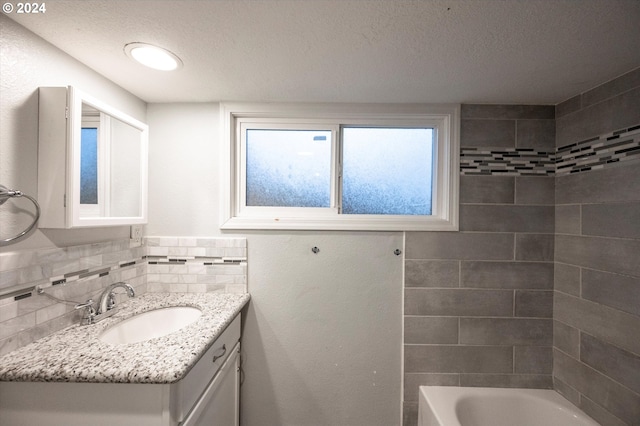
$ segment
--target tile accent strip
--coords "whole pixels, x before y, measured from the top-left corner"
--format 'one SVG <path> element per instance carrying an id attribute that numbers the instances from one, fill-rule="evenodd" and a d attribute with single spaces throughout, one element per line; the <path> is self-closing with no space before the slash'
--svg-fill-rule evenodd
<path id="1" fill-rule="evenodd" d="M 612 164 L 635 159 L 640 159 L 640 125 L 625 129 L 576 143 L 559 147 L 556 152 L 556 174 L 560 175 L 592 170 L 600 169 Z"/>
<path id="2" fill-rule="evenodd" d="M 562 175 L 599 169 L 632 160 L 640 160 L 640 124 L 593 138 L 556 148 L 555 152 L 537 151 L 531 149 L 509 148 L 496 150 L 477 148 L 462 148 L 460 156 L 460 175 L 541 176 Z"/>
<path id="3" fill-rule="evenodd" d="M 474 148 L 462 148 L 460 156 L 460 171 L 462 175 L 489 175 L 496 174 L 503 175 L 536 176 L 540 175 L 544 176 L 553 175 L 555 172 L 555 165 L 554 152 L 536 151 L 532 149 L 510 149 L 490 150 Z"/>
<path id="4" fill-rule="evenodd" d="M 90 279 L 102 277 L 109 275 L 111 271 L 121 270 L 136 265 L 144 265 L 146 261 L 144 256 L 136 259 L 120 262 L 116 265 L 112 265 L 107 267 L 100 267 L 96 268 L 79 270 L 66 273 L 62 276 L 58 276 L 49 278 L 49 285 L 54 286 L 62 284 L 65 284 L 83 279 Z M 44 288 L 49 287 L 46 284 L 41 286 Z"/>

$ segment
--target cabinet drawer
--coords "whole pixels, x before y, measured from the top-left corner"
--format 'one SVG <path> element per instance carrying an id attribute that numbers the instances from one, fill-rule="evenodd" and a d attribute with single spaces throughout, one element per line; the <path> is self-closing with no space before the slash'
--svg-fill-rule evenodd
<path id="1" fill-rule="evenodd" d="M 175 384 L 171 385 L 171 398 L 173 409 L 172 411 L 174 420 L 178 422 L 182 421 L 189 412 L 209 383 L 231 353 L 233 348 L 240 339 L 241 325 L 241 318 L 239 314 L 227 327 L 189 372 L 186 377 Z"/>

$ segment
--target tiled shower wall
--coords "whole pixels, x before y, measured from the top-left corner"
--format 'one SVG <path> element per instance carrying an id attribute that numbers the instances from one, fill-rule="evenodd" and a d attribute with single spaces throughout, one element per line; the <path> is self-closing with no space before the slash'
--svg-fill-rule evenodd
<path id="1" fill-rule="evenodd" d="M 567 101 L 557 106 L 557 145 L 559 150 L 568 145 L 583 147 L 594 146 L 597 153 L 604 151 L 598 145 L 615 146 L 615 150 L 606 155 L 626 154 L 625 161 L 614 161 L 601 168 L 573 174 L 558 174 L 556 181 L 556 210 L 554 330 L 554 388 L 605 426 L 640 425 L 640 68 L 616 80 Z"/>
<path id="2" fill-rule="evenodd" d="M 555 151 L 554 106 L 463 105 L 461 115 L 461 143 L 460 232 L 409 232 L 406 236 L 404 335 L 404 425 L 417 424 L 418 385 L 434 385 L 551 388 L 553 328 L 552 315 L 553 288 L 554 192 L 553 159 L 549 165 L 549 153 Z"/>
<path id="3" fill-rule="evenodd" d="M 0 254 L 0 289 L 12 288 L 21 289 L 39 286 L 49 295 L 73 302 L 64 304 L 33 291 L 19 291 L 14 295 L 0 300 L 0 356 L 68 326 L 79 322 L 81 313 L 73 309 L 76 302 L 83 302 L 91 298 L 96 302 L 105 286 L 124 280 L 135 288 L 138 295 L 148 292 L 217 292 L 234 293 L 247 291 L 246 273 L 247 267 L 246 238 L 192 238 L 154 237 L 145 239 L 145 246 L 132 246 L 128 239 L 87 245 L 39 250 L 7 252 Z"/>
<path id="4" fill-rule="evenodd" d="M 640 68 L 595 89 L 554 107 L 462 105 L 460 227 L 459 233 L 408 233 L 406 238 L 404 344 L 404 425 L 416 425 L 419 385 L 526 387 L 553 387 L 605 426 L 640 425 Z"/>

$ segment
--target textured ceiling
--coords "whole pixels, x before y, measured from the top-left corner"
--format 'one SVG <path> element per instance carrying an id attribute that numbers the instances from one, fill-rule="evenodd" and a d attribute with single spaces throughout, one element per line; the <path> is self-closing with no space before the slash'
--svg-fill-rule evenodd
<path id="1" fill-rule="evenodd" d="M 147 102 L 264 101 L 365 102 L 447 102 L 555 104 L 640 66 L 640 0 L 419 0 L 198 0 L 173 1 L 165 0 L 95 0 L 71 1 L 49 0 L 45 14 L 8 16 Z M 185 67 L 172 73 L 149 70 L 131 61 L 123 53 L 124 44 L 140 40 L 165 47 L 182 58 Z"/>

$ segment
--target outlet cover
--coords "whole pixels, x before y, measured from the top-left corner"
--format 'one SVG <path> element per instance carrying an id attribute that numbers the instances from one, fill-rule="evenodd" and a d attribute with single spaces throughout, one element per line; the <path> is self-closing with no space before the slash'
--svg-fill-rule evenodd
<path id="1" fill-rule="evenodd" d="M 130 233 L 130 237 L 132 241 L 136 244 L 141 244 L 142 236 L 142 225 L 132 225 L 131 228 Z"/>

